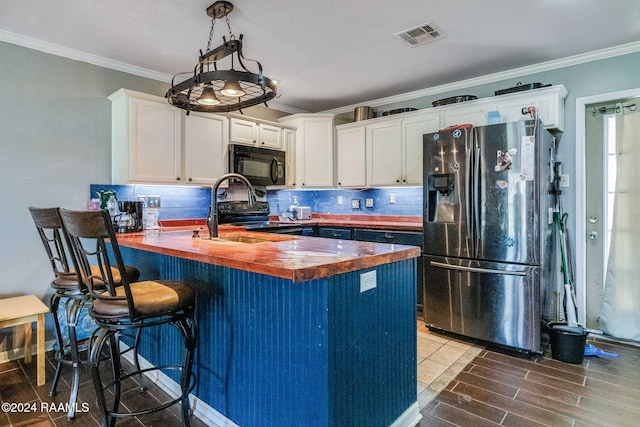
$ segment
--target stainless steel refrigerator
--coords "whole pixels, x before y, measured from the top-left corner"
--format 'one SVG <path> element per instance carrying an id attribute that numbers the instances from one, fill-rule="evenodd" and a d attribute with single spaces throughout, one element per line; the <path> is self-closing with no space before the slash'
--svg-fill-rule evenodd
<path id="1" fill-rule="evenodd" d="M 549 192 L 552 182 L 551 173 L 555 140 L 539 120 L 522 121 L 474 127 L 464 125 L 424 135 L 424 317 L 428 327 L 479 339 L 524 352 L 540 353 L 541 284 L 554 278 L 552 265 L 553 233 L 552 196 Z"/>

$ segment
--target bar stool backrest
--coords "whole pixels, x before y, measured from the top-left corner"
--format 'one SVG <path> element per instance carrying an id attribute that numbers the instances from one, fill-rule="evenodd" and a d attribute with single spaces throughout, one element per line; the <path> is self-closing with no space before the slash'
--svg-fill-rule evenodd
<path id="1" fill-rule="evenodd" d="M 68 234 L 72 249 L 80 267 L 85 284 L 88 288 L 92 298 L 96 299 L 127 302 L 130 320 L 135 321 L 139 316 L 134 307 L 131 290 L 113 226 L 108 211 L 104 210 L 96 211 L 75 211 L 61 208 L 59 211 L 63 226 Z M 113 266 L 120 272 L 120 282 L 114 281 Z"/>
<path id="2" fill-rule="evenodd" d="M 81 278 L 78 275 L 78 268 L 75 256 L 71 249 L 69 238 L 64 232 L 57 208 L 41 208 L 29 207 L 30 212 L 48 256 L 55 278 L 65 278 L 67 287 L 75 281 L 78 284 L 77 289 L 78 293 L 84 289 Z M 56 288 L 55 279 L 52 283 L 52 287 Z"/>

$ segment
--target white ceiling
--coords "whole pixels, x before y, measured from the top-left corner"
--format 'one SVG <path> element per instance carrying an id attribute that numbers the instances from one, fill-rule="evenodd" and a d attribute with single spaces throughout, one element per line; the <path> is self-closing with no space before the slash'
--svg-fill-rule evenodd
<path id="1" fill-rule="evenodd" d="M 369 101 L 640 41 L 640 1 L 634 0 L 331 0 L 234 0 L 234 10 L 229 16 L 233 33 L 244 35 L 244 56 L 261 61 L 266 76 L 279 82 L 277 104 L 298 111 L 319 112 Z M 0 40 L 76 58 L 169 82 L 173 74 L 193 69 L 201 49 L 206 50 L 211 21 L 204 11 L 214 0 L 0 0 Z M 411 47 L 393 34 L 426 22 L 434 24 L 447 37 L 418 47 Z M 224 20 L 217 20 L 212 47 L 220 45 L 227 30 Z"/>

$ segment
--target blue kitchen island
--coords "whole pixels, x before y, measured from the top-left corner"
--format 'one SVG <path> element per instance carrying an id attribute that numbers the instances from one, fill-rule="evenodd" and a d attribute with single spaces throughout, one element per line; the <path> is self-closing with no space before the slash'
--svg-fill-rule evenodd
<path id="1" fill-rule="evenodd" d="M 141 269 L 141 280 L 153 278 L 183 280 L 193 285 L 197 292 L 198 343 L 195 361 L 197 384 L 193 393 L 194 413 L 210 425 L 241 426 L 414 426 L 420 418 L 417 400 L 416 357 L 416 258 L 420 253 L 418 247 L 316 238 L 260 234 L 261 239 L 271 235 L 273 240 L 251 244 L 231 241 L 232 235 L 251 233 L 221 234 L 221 242 L 191 237 L 191 231 L 149 232 L 118 236 L 125 263 Z M 172 328 L 165 328 L 143 337 L 140 353 L 151 365 L 164 365 L 181 354 L 182 342 Z M 178 394 L 176 379 L 163 376 L 154 379 L 171 393 Z"/>

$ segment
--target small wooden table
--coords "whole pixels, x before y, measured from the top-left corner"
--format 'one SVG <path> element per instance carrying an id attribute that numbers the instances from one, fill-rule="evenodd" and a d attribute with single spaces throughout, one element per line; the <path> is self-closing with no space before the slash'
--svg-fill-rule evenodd
<path id="1" fill-rule="evenodd" d="M 24 351 L 25 363 L 30 363 L 32 354 L 31 346 L 32 336 L 32 323 L 37 321 L 37 386 L 45 385 L 45 319 L 44 314 L 49 312 L 49 308 L 44 304 L 34 295 L 28 295 L 17 297 L 0 299 L 0 329 L 10 327 L 21 325 L 25 324 L 24 333 L 25 344 Z M 14 330 L 14 337 L 18 334 Z"/>

